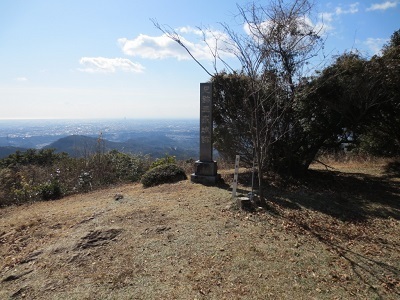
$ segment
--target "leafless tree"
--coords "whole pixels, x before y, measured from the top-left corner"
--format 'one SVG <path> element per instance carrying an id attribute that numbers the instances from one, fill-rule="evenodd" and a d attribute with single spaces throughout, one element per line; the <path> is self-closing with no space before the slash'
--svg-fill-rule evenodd
<path id="1" fill-rule="evenodd" d="M 242 31 L 235 31 L 229 24 L 221 23 L 225 37 L 223 41 L 216 36 L 214 45 L 204 38 L 214 59 L 213 66 L 215 71 L 211 72 L 194 57 L 177 32 L 154 21 L 154 25 L 165 34 L 184 48 L 188 53 L 211 77 L 215 77 L 219 73 L 217 69 L 217 62 L 222 63 L 223 67 L 230 72 L 236 69 L 224 59 L 223 53 L 232 53 L 242 66 L 238 73 L 243 74 L 250 80 L 246 95 L 242 95 L 242 104 L 248 112 L 248 125 L 245 130 L 250 135 L 258 171 L 260 205 L 266 205 L 263 190 L 262 176 L 271 160 L 271 149 L 277 141 L 292 134 L 292 121 L 288 113 L 296 99 L 296 86 L 303 74 L 303 69 L 306 64 L 321 48 L 323 42 L 319 35 L 319 29 L 312 24 L 310 16 L 312 9 L 312 4 L 307 0 L 284 1 L 280 0 L 270 0 L 267 5 L 254 2 L 244 6 L 237 5 L 238 11 L 237 19 L 241 19 Z M 202 29 L 205 37 L 207 29 Z"/>

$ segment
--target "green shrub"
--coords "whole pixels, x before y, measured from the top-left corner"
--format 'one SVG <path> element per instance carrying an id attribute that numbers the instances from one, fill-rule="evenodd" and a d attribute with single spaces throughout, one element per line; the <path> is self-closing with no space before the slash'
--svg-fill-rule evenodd
<path id="1" fill-rule="evenodd" d="M 34 201 L 37 195 L 37 191 L 33 181 L 28 173 L 26 169 L 21 170 L 17 170 L 13 168 L 5 168 L 0 170 L 0 206 L 8 205 L 13 204 L 20 204 L 25 202 Z"/>
<path id="2" fill-rule="evenodd" d="M 127 180 L 135 182 L 135 181 L 139 181 L 141 177 L 149 167 L 149 161 L 148 163 L 149 157 L 135 154 L 128 154 L 122 153 L 115 150 L 109 152 L 107 156 L 110 161 L 110 163 L 113 167 L 113 171 L 119 180 L 123 181 Z"/>
<path id="3" fill-rule="evenodd" d="M 21 165 L 25 165 L 47 166 L 51 166 L 56 162 L 63 159 L 67 158 L 69 154 L 63 153 L 55 153 L 55 149 L 39 149 L 41 150 L 33 149 L 28 149 L 25 151 L 20 151 L 18 150 L 14 153 L 5 158 L 0 159 L 0 167 L 9 167 Z"/>
<path id="4" fill-rule="evenodd" d="M 75 174 L 78 178 L 78 185 L 75 187 L 77 191 L 87 191 L 114 184 L 125 182 L 132 182 L 139 181 L 144 173 L 148 170 L 150 164 L 149 161 L 149 157 L 137 154 L 130 154 L 122 153 L 116 150 L 113 150 L 107 153 L 97 153 L 84 159 L 83 163 L 71 165 L 71 171 L 76 170 Z"/>
<path id="5" fill-rule="evenodd" d="M 151 163 L 150 169 L 163 165 L 174 164 L 176 163 L 176 158 L 175 156 L 171 156 L 167 154 L 166 153 L 165 157 L 156 159 L 152 164 Z"/>
<path id="6" fill-rule="evenodd" d="M 38 189 L 40 195 L 43 200 L 51 200 L 60 199 L 63 195 L 63 193 L 59 181 L 55 180 L 52 180 L 40 185 Z"/>
<path id="7" fill-rule="evenodd" d="M 78 158 L 70 157 L 65 154 L 56 154 L 52 149 L 38 150 L 32 149 L 25 152 L 17 152 L 4 159 L 0 159 L 0 207 L 15 204 L 20 204 L 40 200 L 50 200 L 81 192 L 85 192 L 113 184 L 126 182 L 139 181 L 144 173 L 149 169 L 150 163 L 150 157 L 137 154 L 127 154 L 119 152 L 115 150 L 105 153 L 99 152 L 84 158 Z"/>
<path id="8" fill-rule="evenodd" d="M 141 182 L 144 187 L 154 186 L 166 183 L 171 183 L 176 182 L 187 179 L 186 175 L 183 169 L 178 166 L 174 164 L 163 164 L 147 171 L 142 177 Z"/>

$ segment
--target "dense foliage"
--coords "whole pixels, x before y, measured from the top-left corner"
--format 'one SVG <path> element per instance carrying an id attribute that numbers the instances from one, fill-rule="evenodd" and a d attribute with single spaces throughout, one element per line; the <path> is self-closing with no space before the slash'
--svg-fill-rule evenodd
<path id="1" fill-rule="evenodd" d="M 130 182 L 139 181 L 141 177 L 148 169 L 151 163 L 149 157 L 137 155 L 130 155 L 119 152 L 115 150 L 105 153 L 99 152 L 85 158 L 73 158 L 64 153 L 60 154 L 56 153 L 52 149 L 38 150 L 30 149 L 25 152 L 17 152 L 0 161 L 0 206 L 12 204 L 18 204 L 30 201 L 58 199 L 65 195 L 80 192 L 85 192 L 102 186 L 124 182 Z"/>
<path id="2" fill-rule="evenodd" d="M 340 126 L 342 130 L 340 142 L 349 143 L 354 151 L 380 156 L 387 156 L 391 157 L 400 155 L 400 46 L 398 40 L 400 29 L 393 34 L 390 42 L 384 46 L 382 55 L 367 59 L 362 57 L 357 53 L 347 53 L 339 56 L 333 64 L 322 71 L 320 75 L 314 79 L 313 84 L 316 88 L 316 96 L 323 101 L 323 105 L 340 115 Z"/>
<path id="3" fill-rule="evenodd" d="M 150 169 L 163 165 L 170 164 L 175 164 L 177 161 L 175 156 L 173 156 L 166 154 L 164 157 L 156 159 L 152 164 L 151 163 Z"/>
<path id="4" fill-rule="evenodd" d="M 248 165 L 252 164 L 255 154 L 253 150 L 254 145 L 252 132 L 248 125 L 250 120 L 256 115 L 259 126 L 269 127 L 263 134 L 269 138 L 269 142 L 263 145 L 268 148 L 268 154 L 264 155 L 263 172 L 270 171 L 295 174 L 306 170 L 315 157 L 319 150 L 323 147 L 338 146 L 337 136 L 342 132 L 340 115 L 328 107 L 317 94 L 316 83 L 312 82 L 303 82 L 297 86 L 296 98 L 289 102 L 276 88 L 272 89 L 267 86 L 258 93 L 270 94 L 274 93 L 276 97 L 265 97 L 264 105 L 254 108 L 253 99 L 247 92 L 252 81 L 243 74 L 231 74 L 221 73 L 213 78 L 214 86 L 214 133 L 215 147 L 226 160 L 233 160 L 236 154 L 241 155 L 241 161 Z"/>
<path id="5" fill-rule="evenodd" d="M 166 183 L 172 183 L 187 179 L 187 177 L 184 170 L 180 167 L 175 164 L 162 164 L 158 166 L 151 169 L 144 174 L 141 181 L 144 187 L 149 187 L 158 185 Z"/>
<path id="6" fill-rule="evenodd" d="M 251 81 L 246 75 L 236 73 L 228 74 L 226 72 L 215 75 L 212 80 L 214 89 L 213 101 L 214 141 L 214 146 L 223 158 L 229 161 L 234 161 L 235 155 L 239 154 L 243 163 L 251 164 L 253 159 L 252 142 L 251 133 L 248 127 L 249 121 L 251 117 L 251 112 L 248 108 L 249 100 L 247 96 L 249 87 Z"/>
<path id="7" fill-rule="evenodd" d="M 255 146 L 254 130 L 256 126 L 263 128 L 263 137 L 271 136 L 262 146 L 268 148 L 268 155 L 263 156 L 263 172 L 272 171 L 280 173 L 303 174 L 321 150 L 335 150 L 346 143 L 352 151 L 381 156 L 400 156 L 400 59 L 399 30 L 394 33 L 390 42 L 384 47 L 382 55 L 367 59 L 362 57 L 357 53 L 346 53 L 336 58 L 334 62 L 315 76 L 310 78 L 304 78 L 294 83 L 289 91 L 282 87 L 277 87 L 275 77 L 265 74 L 260 78 L 254 79 L 243 73 L 220 73 L 212 78 L 214 85 L 214 104 L 215 146 L 224 158 L 233 160 L 236 154 L 240 154 L 244 163 L 251 164 L 257 153 L 252 152 Z M 262 99 L 262 104 L 254 105 L 254 97 Z M 255 81 L 258 85 L 256 90 L 252 87 Z"/>
<path id="8" fill-rule="evenodd" d="M 14 153 L 5 158 L 0 160 L 0 167 L 13 167 L 17 166 L 26 165 L 49 166 L 60 160 L 64 159 L 68 156 L 64 153 L 55 153 L 54 149 L 43 149 L 39 150 L 33 149 L 29 149 L 24 152 L 18 150 Z"/>

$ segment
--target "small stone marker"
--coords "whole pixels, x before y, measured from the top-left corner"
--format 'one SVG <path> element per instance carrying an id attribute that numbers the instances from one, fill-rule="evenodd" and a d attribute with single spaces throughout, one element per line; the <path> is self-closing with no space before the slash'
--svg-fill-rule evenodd
<path id="1" fill-rule="evenodd" d="M 249 197 L 239 197 L 236 199 L 237 207 L 240 209 L 246 210 L 251 208 L 251 201 Z"/>
<path id="2" fill-rule="evenodd" d="M 220 178 L 219 174 L 217 174 L 217 163 L 213 159 L 212 135 L 213 131 L 212 110 L 213 103 L 212 100 L 212 83 L 200 83 L 200 159 L 195 162 L 195 173 L 191 175 L 191 181 L 197 183 L 212 185 L 216 184 Z"/>
<path id="3" fill-rule="evenodd" d="M 240 155 L 236 155 L 235 160 L 235 168 L 233 184 L 232 189 L 232 197 L 236 197 L 237 186 L 238 180 L 238 171 L 239 167 Z"/>

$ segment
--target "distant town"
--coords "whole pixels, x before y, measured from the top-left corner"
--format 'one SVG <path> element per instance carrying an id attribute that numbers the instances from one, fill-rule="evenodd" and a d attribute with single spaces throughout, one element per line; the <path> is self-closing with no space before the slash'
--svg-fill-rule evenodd
<path id="1" fill-rule="evenodd" d="M 123 119 L 100 119 L 96 120 L 0 120 L 0 159 L 18 150 L 22 151 L 31 148 L 35 149 L 54 148 L 58 152 L 65 152 L 73 156 L 80 156 L 83 150 L 88 151 L 95 151 L 100 145 L 104 151 L 115 149 L 122 152 L 148 154 L 154 157 L 160 157 L 166 155 L 173 155 L 181 159 L 198 157 L 199 145 L 199 120 L 193 119 L 157 119 L 153 120 Z"/>

